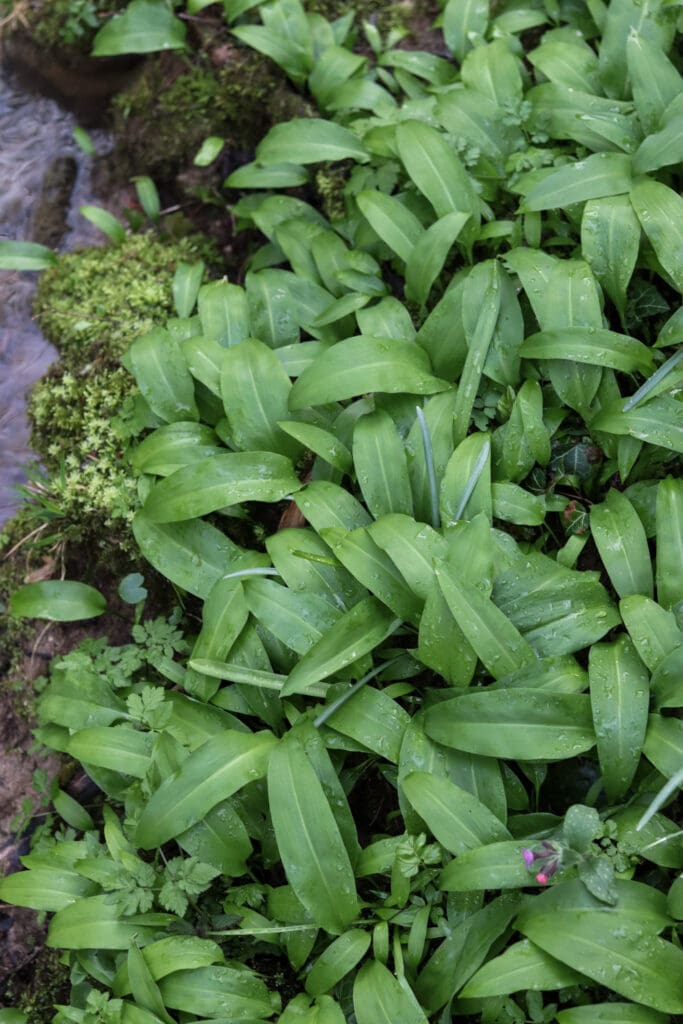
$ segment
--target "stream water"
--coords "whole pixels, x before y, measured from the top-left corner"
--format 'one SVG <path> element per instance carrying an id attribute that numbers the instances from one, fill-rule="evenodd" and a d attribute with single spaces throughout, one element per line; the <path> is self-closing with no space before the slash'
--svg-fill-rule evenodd
<path id="1" fill-rule="evenodd" d="M 50 182 L 56 168 L 66 172 L 65 232 L 55 244 L 58 251 L 70 250 L 80 245 L 100 244 L 104 237 L 78 212 L 81 205 L 95 202 L 92 183 L 93 159 L 85 155 L 74 142 L 73 131 L 78 122 L 75 116 L 61 108 L 52 98 L 31 94 L 0 64 L 0 238 L 46 241 L 41 235 L 36 212 L 50 202 Z M 0 271 L 0 525 L 10 517 L 21 500 L 15 488 L 26 480 L 25 466 L 33 459 L 28 447 L 29 431 L 26 413 L 26 392 L 57 357 L 55 349 L 43 338 L 39 326 L 32 318 L 31 304 L 38 274 Z M 89 132 L 99 155 L 109 148 L 108 135 L 100 129 Z"/>

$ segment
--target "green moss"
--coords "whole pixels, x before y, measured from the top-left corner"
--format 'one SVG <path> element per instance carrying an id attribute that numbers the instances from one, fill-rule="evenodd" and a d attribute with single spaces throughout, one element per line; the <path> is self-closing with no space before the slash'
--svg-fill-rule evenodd
<path id="1" fill-rule="evenodd" d="M 0 679 L 12 678 L 23 661 L 25 649 L 33 633 L 33 625 L 26 620 L 16 618 L 8 614 L 8 605 L 11 594 L 22 584 L 29 569 L 28 554 L 20 542 L 36 527 L 27 506 L 23 506 L 14 518 L 3 525 L 0 531 Z"/>
<path id="2" fill-rule="evenodd" d="M 90 53 L 94 37 L 102 23 L 101 14 L 114 12 L 126 6 L 126 0 L 56 0 L 43 0 L 31 8 L 30 21 L 30 29 L 33 39 L 39 46 L 49 49 L 67 50 L 85 55 Z"/>
<path id="3" fill-rule="evenodd" d="M 176 56 L 165 53 L 149 59 L 142 74 L 132 86 L 114 100 L 115 132 L 120 141 L 119 151 L 130 172 L 169 177 L 190 161 L 206 137 L 216 135 L 226 139 L 229 149 L 243 154 L 252 150 L 271 124 L 293 113 L 282 113 L 283 96 L 291 101 L 293 96 L 282 74 L 272 62 L 254 51 L 225 42 L 213 52 L 212 57 L 221 64 L 215 67 L 207 54 L 197 55 L 198 65 L 189 68 Z"/>
<path id="4" fill-rule="evenodd" d="M 172 280 L 177 263 L 182 260 L 191 261 L 206 253 L 206 243 L 195 237 L 188 237 L 168 243 L 152 232 L 127 236 L 123 243 L 80 250 L 60 256 L 56 266 L 45 271 L 41 276 L 34 305 L 43 332 L 57 347 L 66 363 L 79 369 L 97 356 L 104 355 L 108 360 L 121 355 L 136 336 L 165 321 L 172 312 Z"/>
<path id="5" fill-rule="evenodd" d="M 56 1004 L 68 1003 L 70 987 L 68 967 L 60 962 L 60 953 L 54 950 L 43 948 L 32 962 L 29 980 L 23 985 L 21 978 L 15 977 L 10 979 L 5 997 L 11 1005 L 12 1003 L 26 1015 L 26 1024 L 49 1024 L 54 1018 Z"/>
<path id="6" fill-rule="evenodd" d="M 110 538 L 113 529 L 120 543 L 126 543 L 127 525 L 131 520 L 137 499 L 136 483 L 126 460 L 127 436 L 118 415 L 135 390 L 134 380 L 123 368 L 102 366 L 88 377 L 82 378 L 58 365 L 50 370 L 34 389 L 30 397 L 29 414 L 32 425 L 32 447 L 40 455 L 48 473 L 46 480 L 36 488 L 36 500 L 53 519 L 55 528 L 66 529 L 66 539 L 88 535 Z"/>

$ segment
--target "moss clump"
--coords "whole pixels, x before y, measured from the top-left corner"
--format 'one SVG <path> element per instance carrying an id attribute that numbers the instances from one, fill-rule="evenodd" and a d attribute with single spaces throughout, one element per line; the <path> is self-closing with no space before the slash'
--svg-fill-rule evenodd
<path id="1" fill-rule="evenodd" d="M 216 135 L 227 139 L 228 149 L 241 155 L 252 150 L 271 124 L 280 117 L 281 94 L 292 95 L 283 76 L 272 62 L 255 52 L 226 42 L 210 53 L 197 56 L 198 64 L 190 68 L 175 55 L 163 54 L 149 59 L 142 74 L 133 85 L 114 100 L 115 132 L 120 141 L 118 157 L 126 164 L 125 171 L 167 178 L 190 161 L 206 137 Z"/>
<path id="2" fill-rule="evenodd" d="M 94 36 L 101 26 L 103 13 L 110 14 L 126 7 L 126 0 L 42 0 L 31 5 L 29 16 L 30 31 L 35 43 L 46 49 L 59 49 L 85 55 L 90 53 Z"/>
<path id="3" fill-rule="evenodd" d="M 79 369 L 99 355 L 111 359 L 120 356 L 136 336 L 165 321 L 172 313 L 172 280 L 177 263 L 211 255 L 207 242 L 197 237 L 186 237 L 169 243 L 153 233 L 129 235 L 122 243 L 79 250 L 60 256 L 57 265 L 45 271 L 41 276 L 34 305 L 43 332 L 57 347 L 66 363 Z"/>
<path id="4" fill-rule="evenodd" d="M 60 962 L 60 952 L 43 947 L 31 964 L 29 977 L 25 982 L 21 976 L 11 978 L 7 986 L 5 997 L 9 1005 L 13 1004 L 26 1015 L 26 1024 L 47 1024 L 54 1019 L 56 1004 L 68 1003 L 70 987 L 68 967 Z"/>
<path id="5" fill-rule="evenodd" d="M 34 484 L 37 506 L 53 520 L 55 531 L 68 540 L 91 536 L 112 543 L 111 530 L 115 531 L 118 543 L 127 544 L 127 525 L 132 517 L 137 499 L 136 483 L 126 460 L 129 430 L 121 413 L 132 401 L 135 384 L 131 376 L 123 368 L 102 366 L 85 379 L 57 365 L 34 388 L 29 400 L 29 415 L 32 425 L 32 447 L 40 455 L 49 474 L 45 480 Z"/>

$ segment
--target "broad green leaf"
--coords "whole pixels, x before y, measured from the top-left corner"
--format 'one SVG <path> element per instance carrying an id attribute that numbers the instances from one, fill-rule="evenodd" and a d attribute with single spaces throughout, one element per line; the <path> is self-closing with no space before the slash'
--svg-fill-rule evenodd
<path id="1" fill-rule="evenodd" d="M 661 265 L 670 276 L 679 292 L 683 292 L 683 262 L 680 256 L 683 246 L 683 197 L 666 185 L 649 178 L 643 178 L 635 183 L 630 194 L 631 201 L 645 234 L 650 242 Z"/>
<path id="2" fill-rule="evenodd" d="M 569 40 L 557 38 L 545 40 L 528 54 L 528 61 L 552 82 L 589 93 L 600 93 L 597 56 L 593 50 L 577 33 L 577 37 Z"/>
<path id="3" fill-rule="evenodd" d="M 241 287 L 224 281 L 215 281 L 201 287 L 198 294 L 198 309 L 203 334 L 223 346 L 230 347 L 237 345 L 250 335 L 249 311 L 245 292 Z"/>
<path id="4" fill-rule="evenodd" d="M 373 650 L 397 627 L 398 623 L 390 611 L 372 597 L 368 597 L 343 614 L 324 636 L 298 662 L 290 673 L 281 693 L 282 697 L 295 693 L 306 693 L 311 686 L 339 671 Z"/>
<path id="5" fill-rule="evenodd" d="M 589 658 L 590 698 L 603 783 L 609 802 L 614 803 L 625 796 L 637 770 L 647 727 L 649 698 L 649 681 L 648 674 L 630 640 L 623 636 L 611 644 L 596 644 L 591 648 Z"/>
<path id="6" fill-rule="evenodd" d="M 300 446 L 280 429 L 276 422 L 287 417 L 291 383 L 275 352 L 262 342 L 249 337 L 228 350 L 223 358 L 221 368 L 221 394 L 234 446 L 241 451 L 263 450 L 293 457 L 300 453 Z"/>
<path id="7" fill-rule="evenodd" d="M 477 663 L 477 656 L 457 622 L 435 578 L 431 591 L 427 597 L 419 626 L 419 639 L 416 657 L 424 664 L 442 676 L 449 684 L 467 686 L 471 682 Z"/>
<path id="8" fill-rule="evenodd" d="M 653 585 L 652 568 L 647 540 L 642 523 L 632 504 L 624 494 L 612 488 L 608 492 L 603 502 L 592 506 L 590 514 L 590 525 L 592 536 L 606 570 L 615 589 L 621 598 L 637 594 L 653 598 Z"/>
<path id="9" fill-rule="evenodd" d="M 668 122 L 662 130 L 646 137 L 634 155 L 633 160 L 634 171 L 639 174 L 650 172 L 683 161 L 683 116 L 678 116 Z"/>
<path id="10" fill-rule="evenodd" d="M 173 972 L 160 981 L 159 987 L 165 1006 L 194 1014 L 201 1018 L 239 1020 L 259 1019 L 272 1016 L 276 1008 L 264 981 L 250 970 L 241 965 L 237 967 L 226 967 L 220 965 Z"/>
<path id="11" fill-rule="evenodd" d="M 448 383 L 432 375 L 428 357 L 424 351 L 413 342 L 364 336 L 358 336 L 341 341 L 319 355 L 311 367 L 305 370 L 294 384 L 290 394 L 289 406 L 291 410 L 303 409 L 310 405 L 321 405 L 354 397 L 372 391 L 390 393 L 431 394 L 449 389 Z"/>
<path id="12" fill-rule="evenodd" d="M 497 816 L 476 797 L 447 779 L 423 772 L 413 772 L 405 777 L 402 783 L 403 789 L 412 806 L 426 823 L 437 840 L 454 855 L 486 844 L 508 839 L 509 832 Z"/>
<path id="13" fill-rule="evenodd" d="M 226 350 L 217 340 L 202 336 L 195 336 L 183 340 L 180 344 L 181 350 L 191 374 L 215 395 L 220 397 L 220 383 L 222 363 Z"/>
<path id="14" fill-rule="evenodd" d="M 126 704 L 114 692 L 105 679 L 93 671 L 83 669 L 78 673 L 60 672 L 56 667 L 52 673 L 50 684 L 42 694 L 39 702 L 38 711 L 41 721 L 66 726 L 72 731 L 94 725 L 110 725 L 117 719 L 126 717 Z"/>
<path id="15" fill-rule="evenodd" d="M 608 912 L 597 900 L 581 909 L 563 906 L 563 896 L 574 882 L 569 882 L 554 887 L 524 906 L 515 924 L 519 931 L 549 954 L 600 984 L 626 997 L 667 1013 L 680 1013 L 683 1009 L 683 989 L 680 982 L 683 971 L 683 952 L 672 944 L 661 939 L 643 923 L 638 923 L 622 911 L 620 902 Z"/>
<path id="16" fill-rule="evenodd" d="M 156 981 L 178 970 L 198 968 L 221 962 L 224 958 L 221 950 L 217 943 L 191 935 L 172 935 L 145 946 L 142 955 L 152 978 Z M 124 960 L 112 983 L 112 989 L 115 996 L 127 995 L 130 991 L 127 966 Z"/>
<path id="17" fill-rule="evenodd" d="M 462 306 L 465 282 L 466 278 L 461 276 L 449 288 L 433 309 L 418 332 L 416 339 L 418 343 L 429 355 L 434 370 L 445 378 L 457 378 L 461 374 L 467 355 L 468 348 L 462 318 Z"/>
<path id="18" fill-rule="evenodd" d="M 24 584 L 14 591 L 10 598 L 9 607 L 11 614 L 17 617 L 47 619 L 55 621 L 75 621 L 97 617 L 107 611 L 107 604 L 103 595 L 93 587 L 77 581 L 65 580 L 48 580 L 40 582 Z"/>
<path id="19" fill-rule="evenodd" d="M 474 37 L 483 37 L 489 20 L 489 4 L 483 0 L 448 0 L 443 12 L 443 27 L 444 39 L 448 48 L 461 64 L 467 51 L 474 45 L 473 41 Z"/>
<path id="20" fill-rule="evenodd" d="M 252 781 L 265 775 L 269 757 L 275 742 L 273 735 L 266 731 L 254 734 L 226 730 L 208 741 L 191 753 L 177 772 L 167 778 L 155 792 L 146 805 L 138 822 L 135 839 L 137 844 L 144 849 L 155 847 L 182 833 L 198 821 L 212 808 Z"/>
<path id="21" fill-rule="evenodd" d="M 209 167 L 222 151 L 225 145 L 225 139 L 220 136 L 209 136 L 204 139 L 193 159 L 194 166 L 205 167 Z"/>
<path id="22" fill-rule="evenodd" d="M 410 989 L 400 984 L 383 963 L 373 959 L 362 966 L 356 977 L 353 989 L 353 1006 L 358 1024 L 427 1024 L 427 1019 Z"/>
<path id="23" fill-rule="evenodd" d="M 227 573 L 236 568 L 236 561 L 240 559 L 240 567 L 252 567 L 263 564 L 263 556 L 242 550 L 217 528 L 200 520 L 168 524 L 158 524 L 149 520 L 142 512 L 138 512 L 133 521 L 132 528 L 137 543 L 143 555 L 162 575 L 181 588 L 203 599 L 207 598 L 213 586 Z"/>
<path id="24" fill-rule="evenodd" d="M 672 612 L 666 610 L 650 599 L 636 595 L 626 598 L 620 602 L 619 608 L 624 623 L 641 659 L 650 671 L 654 671 L 662 661 L 674 648 L 683 644 L 683 635 Z"/>
<path id="25" fill-rule="evenodd" d="M 563 693 L 579 693 L 588 688 L 588 674 L 571 655 L 560 655 L 540 659 L 511 674 L 502 678 L 491 686 L 498 688 L 534 688 Z"/>
<path id="26" fill-rule="evenodd" d="M 636 32 L 631 32 L 627 40 L 626 51 L 629 76 L 634 100 L 640 121 L 647 133 L 653 132 L 659 127 L 662 116 L 669 105 L 683 90 L 683 79 L 676 68 L 667 57 L 662 48 L 654 42 Z"/>
<path id="27" fill-rule="evenodd" d="M 676 13 L 657 0 L 643 7 L 637 0 L 620 0 L 619 3 L 608 5 L 599 52 L 600 77 L 606 94 L 611 97 L 624 98 L 627 94 L 629 68 L 625 59 L 628 37 L 635 33 L 652 43 L 658 49 L 667 51 L 675 33 Z"/>
<path id="28" fill-rule="evenodd" d="M 421 234 L 407 259 L 405 292 L 407 299 L 422 306 L 426 303 L 432 287 L 442 270 L 451 247 L 457 239 L 471 214 L 455 211 L 442 217 Z"/>
<path id="29" fill-rule="evenodd" d="M 0 880 L 0 898 L 4 902 L 17 906 L 28 907 L 36 910 L 53 912 L 61 910 L 84 897 L 92 895 L 97 889 L 94 883 L 73 871 L 59 868 L 36 867 L 28 871 L 19 871 L 9 875 Z"/>
<path id="30" fill-rule="evenodd" d="M 380 690 L 367 686 L 354 695 L 326 719 L 326 725 L 360 743 L 380 756 L 394 763 L 398 763 L 402 739 L 410 718 L 400 705 Z"/>
<path id="31" fill-rule="evenodd" d="M 367 62 L 365 58 L 340 45 L 333 45 L 327 47 L 319 56 L 308 79 L 308 86 L 321 108 L 328 107 L 335 97 L 339 89 L 355 75 L 363 70 Z"/>
<path id="32" fill-rule="evenodd" d="M 444 891 L 466 892 L 493 889 L 511 889 L 524 888 L 535 884 L 533 877 L 528 871 L 521 854 L 522 845 L 518 839 L 491 843 L 462 852 L 443 869 L 439 877 L 440 888 Z"/>
<path id="33" fill-rule="evenodd" d="M 200 821 L 175 837 L 175 841 L 185 852 L 201 861 L 216 868 L 224 875 L 231 877 L 240 877 L 248 872 L 247 861 L 252 852 L 252 845 L 245 826 L 237 812 L 229 800 L 224 800 L 208 811 Z M 190 967 L 187 962 L 181 966 Z"/>
<path id="34" fill-rule="evenodd" d="M 640 127 L 629 104 L 601 97 L 554 83 L 546 83 L 526 91 L 525 100 L 531 104 L 532 112 L 528 122 L 536 131 L 542 131 L 556 139 L 571 139 L 594 152 L 617 149 L 629 153 L 636 148 L 640 140 Z"/>
<path id="35" fill-rule="evenodd" d="M 510 946 L 500 955 L 487 962 L 470 980 L 461 993 L 462 998 L 483 998 L 508 994 L 523 991 L 543 991 L 571 987 L 581 983 L 582 975 L 547 954 L 528 940 L 523 940 Z"/>
<path id="36" fill-rule="evenodd" d="M 124 11 L 111 17 L 96 34 L 93 43 L 92 55 L 96 57 L 121 55 L 135 53 L 146 53 L 163 50 L 184 48 L 187 30 L 185 23 L 173 15 L 172 11 L 160 0 L 133 0 Z"/>
<path id="37" fill-rule="evenodd" d="M 683 565 L 683 483 L 678 479 L 668 477 L 657 486 L 656 521 L 656 581 L 658 603 L 665 608 L 675 608 L 683 599 L 683 582 L 681 572 Z"/>
<path id="38" fill-rule="evenodd" d="M 313 996 L 318 996 L 330 991 L 351 971 L 367 952 L 371 940 L 369 932 L 357 928 L 353 928 L 336 938 L 315 961 L 306 977 L 305 986 L 307 992 Z"/>
<path id="39" fill-rule="evenodd" d="M 364 164 L 369 159 L 367 151 L 356 135 L 347 129 L 333 122 L 318 118 L 295 118 L 276 125 L 272 128 L 258 146 L 256 152 L 257 160 L 264 165 L 292 162 L 299 164 L 307 164 L 352 159 Z"/>
<path id="40" fill-rule="evenodd" d="M 345 531 L 337 529 L 323 530 L 322 537 L 332 550 L 335 556 L 355 578 L 386 605 L 401 620 L 415 623 L 419 620 L 421 609 L 421 602 L 411 590 L 389 556 L 378 546 L 366 529 L 362 528 L 354 531 Z"/>
<path id="41" fill-rule="evenodd" d="M 89 222 L 93 224 L 109 238 L 110 242 L 117 244 L 122 243 L 126 237 L 126 230 L 123 224 L 114 216 L 108 211 L 98 206 L 90 205 L 81 206 L 79 211 Z"/>
<path id="42" fill-rule="evenodd" d="M 585 159 L 562 167 L 546 177 L 525 196 L 520 206 L 521 211 L 547 210 L 557 208 L 565 208 L 572 204 L 600 198 L 616 196 L 628 193 L 631 188 L 631 158 L 624 154 L 610 153 L 604 152 L 591 155 Z"/>
<path id="43" fill-rule="evenodd" d="M 294 732 L 289 732 L 272 752 L 268 773 L 268 798 L 278 849 L 287 878 L 296 895 L 318 925 L 333 934 L 342 934 L 358 914 L 359 908 L 352 866 L 325 793 L 302 744 Z"/>
<path id="44" fill-rule="evenodd" d="M 366 595 L 365 589 L 334 559 L 329 548 L 312 529 L 288 528 L 279 530 L 266 541 L 266 547 L 276 569 L 289 588 L 298 592 L 307 592 L 321 596 L 335 608 L 346 610 Z"/>
<path id="45" fill-rule="evenodd" d="M 30 270 L 36 271 L 47 269 L 57 263 L 57 256 L 51 249 L 38 243 L 1 239 L 0 244 L 0 270 L 15 270 L 19 271 Z"/>
<path id="46" fill-rule="evenodd" d="M 591 327 L 567 327 L 560 330 L 546 330 L 527 337 L 519 351 L 524 358 L 561 359 L 597 366 L 605 366 L 626 372 L 638 371 L 646 376 L 654 370 L 653 354 L 643 343 L 634 338 L 604 329 Z"/>
<path id="47" fill-rule="evenodd" d="M 668 778 L 675 776 L 680 770 L 683 760 L 683 720 L 653 714 L 649 717 L 647 731 L 643 748 L 643 753 L 661 774 Z"/>
<path id="48" fill-rule="evenodd" d="M 226 660 L 231 648 L 245 625 L 249 612 L 242 585 L 239 579 L 220 579 L 211 590 L 202 608 L 202 627 L 192 649 L 191 657 L 196 660 L 205 659 Z M 187 692 L 204 700 L 210 699 L 218 688 L 218 682 L 199 678 L 190 671 L 186 671 L 183 687 Z"/>
<path id="49" fill-rule="evenodd" d="M 47 945 L 53 948 L 69 949 L 127 950 L 136 936 L 139 942 L 148 941 L 162 928 L 177 920 L 173 915 L 162 913 L 143 914 L 124 917 L 107 894 L 85 897 L 57 912 L 50 922 L 47 937 Z"/>
<path id="50" fill-rule="evenodd" d="M 260 166 L 256 161 L 242 165 L 230 174 L 224 183 L 224 187 L 239 189 L 276 189 L 296 187 L 307 184 L 309 176 L 307 171 L 302 167 L 294 163 L 285 162 Z"/>
<path id="51" fill-rule="evenodd" d="M 507 482 L 494 482 L 491 487 L 493 517 L 519 525 L 538 526 L 542 524 L 545 518 L 546 507 L 543 496 L 531 494 L 523 488 L 513 483 Z"/>
<path id="52" fill-rule="evenodd" d="M 582 254 L 597 278 L 615 304 L 623 320 L 625 312 L 626 293 L 638 256 L 640 245 L 641 228 L 630 201 L 629 197 L 616 195 L 592 200 L 585 205 L 581 224 L 581 240 Z"/>
<path id="53" fill-rule="evenodd" d="M 483 513 L 490 519 L 492 515 L 491 470 L 491 450 L 490 435 L 483 433 L 474 433 L 459 442 L 445 467 L 441 482 L 439 497 L 439 507 L 441 523 L 444 529 L 455 526 L 460 521 L 473 519 L 478 515 Z"/>
<path id="54" fill-rule="evenodd" d="M 111 726 L 98 726 L 82 729 L 72 734 L 68 740 L 67 751 L 73 757 L 85 763 L 138 778 L 144 778 L 148 769 L 153 739 L 151 733 L 143 733 L 124 725 Z"/>
<path id="55" fill-rule="evenodd" d="M 516 688 L 504 690 L 498 689 L 466 694 L 428 709 L 426 716 L 426 731 L 432 738 L 448 746 L 488 756 L 527 760 L 562 760 L 591 749 L 595 743 L 589 697 L 582 694 L 566 693 L 549 694 L 535 689 Z"/>
<path id="56" fill-rule="evenodd" d="M 448 1003 L 478 969 L 486 958 L 491 947 L 506 931 L 517 909 L 518 899 L 517 894 L 504 894 L 489 902 L 483 909 L 476 909 L 480 904 L 471 900 L 461 902 L 464 911 L 457 912 L 453 920 L 454 926 L 427 962 L 417 978 L 416 989 L 423 1006 L 433 1012 Z"/>
<path id="57" fill-rule="evenodd" d="M 357 194 L 356 201 L 363 215 L 381 240 L 401 259 L 407 263 L 417 243 L 424 232 L 423 226 L 407 206 L 394 197 L 377 190 L 366 190 Z"/>
<path id="58" fill-rule="evenodd" d="M 412 495 L 409 481 L 405 449 L 397 427 L 388 413 L 380 409 L 357 420 L 353 436 L 353 458 L 356 477 L 366 505 L 375 519 L 393 513 L 412 514 Z"/>
<path id="59" fill-rule="evenodd" d="M 369 525 L 372 520 L 366 509 L 350 492 L 335 484 L 325 481 L 313 481 L 299 494 L 293 499 L 301 512 L 317 533 L 326 528 L 335 527 L 351 530 Z"/>
<path id="60" fill-rule="evenodd" d="M 287 420 L 280 420 L 277 425 L 287 434 L 342 473 L 347 473 L 351 470 L 353 462 L 351 451 L 332 433 L 313 424 L 303 422 Z"/>
<path id="61" fill-rule="evenodd" d="M 462 312 L 468 351 L 457 388 L 453 419 L 453 439 L 456 446 L 465 439 L 468 432 L 475 400 L 486 360 L 493 340 L 501 305 L 501 291 L 497 266 L 493 260 L 482 266 L 483 274 L 473 271 L 464 284 Z"/>
<path id="62" fill-rule="evenodd" d="M 499 38 L 486 45 L 476 47 L 468 52 L 463 62 L 461 73 L 463 83 L 468 87 L 475 90 L 494 101 L 500 107 L 504 107 L 506 102 L 516 99 L 521 100 L 523 86 L 519 59 L 515 57 L 506 39 Z"/>
<path id="63" fill-rule="evenodd" d="M 622 435 L 626 434 L 647 442 L 683 454 L 683 406 L 676 400 L 667 396 L 658 396 L 643 404 L 626 412 L 623 411 L 624 401 L 620 400 L 610 405 L 599 413 L 591 423 L 591 429 Z"/>
<path id="64" fill-rule="evenodd" d="M 435 569 L 437 580 L 452 613 L 467 639 L 483 663 L 494 678 L 499 678 L 533 663 L 536 657 L 532 649 L 515 627 L 493 602 L 474 586 L 463 579 L 458 579 L 453 571 L 444 565 L 437 565 Z M 476 753 L 490 753 L 490 751 L 472 750 Z"/>
<path id="65" fill-rule="evenodd" d="M 168 1014 L 158 986 L 152 976 L 137 942 L 133 941 L 129 947 L 126 961 L 131 992 L 137 1006 L 148 1011 L 166 1024 L 174 1024 L 173 1018 Z"/>
<path id="66" fill-rule="evenodd" d="M 161 328 L 156 329 L 136 339 L 131 346 L 128 354 L 139 389 L 148 404 L 159 417 L 169 423 L 178 421 L 197 420 L 199 416 L 194 397 L 194 383 L 180 348 L 167 331 Z"/>
<path id="67" fill-rule="evenodd" d="M 299 339 L 299 319 L 288 288 L 278 275 L 279 271 L 266 270 L 248 274 L 246 280 L 246 291 L 251 331 L 258 338 L 276 350 L 284 346 L 297 343 Z"/>
<path id="68" fill-rule="evenodd" d="M 138 472 L 162 476 L 168 476 L 177 469 L 195 462 L 210 455 L 220 454 L 223 450 L 218 437 L 211 428 L 193 421 L 179 421 L 162 426 L 146 437 L 133 451 L 130 458 L 131 463 Z"/>
<path id="69" fill-rule="evenodd" d="M 574 1007 L 558 1011 L 557 1018 L 558 1024 L 666 1024 L 669 1018 L 658 1012 L 644 1006 L 633 1003 L 609 1002 Z"/>
<path id="70" fill-rule="evenodd" d="M 339 608 L 335 609 L 321 597 L 314 594 L 298 593 L 273 581 L 256 577 L 246 580 L 244 584 L 247 605 L 251 614 L 279 639 L 298 654 L 303 655 L 323 637 L 340 617 Z"/>
<path id="71" fill-rule="evenodd" d="M 249 451 L 223 454 L 209 457 L 197 464 L 184 467 L 154 486 L 144 506 L 145 517 L 155 523 L 170 523 L 193 518 L 245 501 L 275 502 L 303 486 L 294 473 L 290 460 L 282 455 L 266 451 Z"/>
<path id="72" fill-rule="evenodd" d="M 445 558 L 447 554 L 447 544 L 443 537 L 430 527 L 417 522 L 409 515 L 390 514 L 380 518 L 368 529 L 372 538 L 390 557 L 405 579 L 412 591 L 422 600 L 426 600 L 434 585 L 435 580 L 434 567 L 435 560 Z"/>
<path id="73" fill-rule="evenodd" d="M 439 218 L 453 212 L 471 214 L 471 224 L 476 227 L 479 223 L 479 204 L 470 178 L 455 151 L 438 131 L 423 122 L 408 120 L 401 123 L 396 130 L 396 140 L 399 154 L 408 174 L 421 193 L 429 200 Z"/>

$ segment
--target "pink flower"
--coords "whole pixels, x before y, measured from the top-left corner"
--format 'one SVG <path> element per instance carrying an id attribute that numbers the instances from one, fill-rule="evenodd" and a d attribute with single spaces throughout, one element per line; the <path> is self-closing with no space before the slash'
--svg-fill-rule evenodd
<path id="1" fill-rule="evenodd" d="M 535 876 L 538 883 L 543 885 L 547 884 L 549 880 L 549 876 L 542 872 L 540 872 Z"/>

